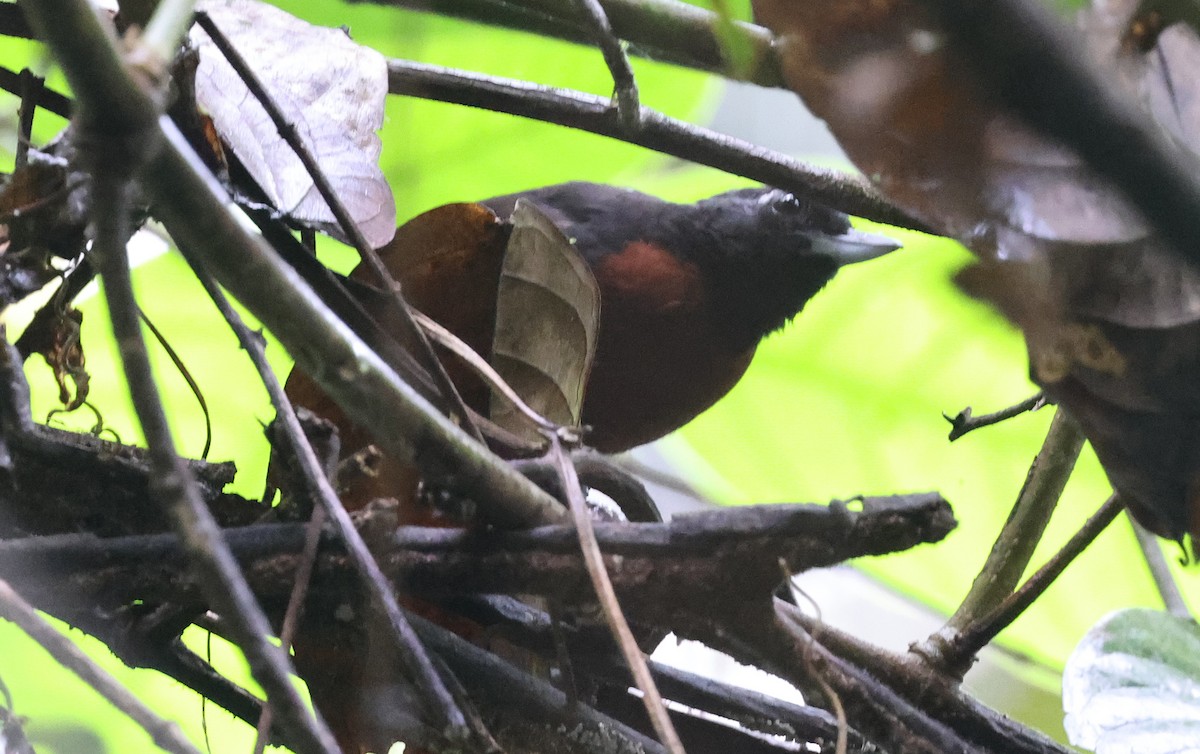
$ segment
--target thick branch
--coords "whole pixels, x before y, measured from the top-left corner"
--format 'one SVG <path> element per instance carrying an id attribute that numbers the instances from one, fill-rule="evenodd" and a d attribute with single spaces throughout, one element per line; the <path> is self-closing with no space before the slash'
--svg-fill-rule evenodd
<path id="1" fill-rule="evenodd" d="M 716 33 L 719 22 L 718 15 L 696 6 L 672 0 L 603 0 L 601 4 L 616 36 L 631 43 L 631 52 L 647 57 L 772 87 L 783 86 L 771 32 L 759 26 L 738 22 L 732 25 L 732 31 L 752 53 L 748 57 L 755 63 L 739 72 L 727 61 Z M 535 33 L 588 45 L 594 44 L 594 33 L 585 22 L 567 10 L 568 5 L 554 0 L 375 0 L 381 4 L 394 5 Z"/>
<path id="2" fill-rule="evenodd" d="M 148 493 L 152 473 L 145 449 L 109 442 L 93 436 L 59 430 L 33 423 L 29 410 L 29 397 L 19 357 L 7 348 L 0 348 L 0 425 L 6 458 L 0 466 L 1 531 L 44 534 L 79 531 L 82 522 L 88 522 L 89 530 L 100 537 L 165 531 L 167 523 L 161 508 Z M 246 525 L 262 516 L 263 506 L 220 491 L 234 478 L 235 469 L 232 463 L 211 464 L 195 461 L 187 463 L 199 484 L 203 500 L 225 525 Z"/>
<path id="3" fill-rule="evenodd" d="M 938 495 L 867 499 L 861 512 L 816 505 L 747 506 L 678 517 L 668 524 L 596 524 L 596 535 L 614 582 L 631 612 L 665 621 L 671 616 L 657 614 L 682 601 L 766 600 L 779 579 L 778 558 L 786 558 L 794 571 L 831 565 L 850 558 L 897 551 L 942 538 L 954 524 L 947 504 Z M 549 526 L 527 531 L 496 532 L 486 537 L 469 530 L 401 527 L 390 541 L 378 544 L 375 552 L 389 578 L 406 590 L 435 596 L 456 593 L 543 593 L 569 604 L 591 604 L 594 597 L 580 560 L 573 527 Z M 63 578 L 92 593 L 102 592 L 115 600 L 177 600 L 196 597 L 178 562 L 178 544 L 169 534 L 103 539 L 82 535 L 65 535 L 0 543 L 0 577 L 48 588 Z M 269 524 L 226 530 L 226 542 L 244 566 L 257 593 L 273 604 L 285 601 L 305 534 L 304 524 Z M 328 536 L 313 588 L 314 597 L 336 599 L 353 581 L 352 569 Z"/>

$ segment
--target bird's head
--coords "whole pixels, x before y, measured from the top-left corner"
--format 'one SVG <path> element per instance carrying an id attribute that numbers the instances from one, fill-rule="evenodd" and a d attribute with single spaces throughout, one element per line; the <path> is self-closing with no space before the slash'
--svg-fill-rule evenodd
<path id="1" fill-rule="evenodd" d="M 846 215 L 778 189 L 755 188 L 728 192 L 697 203 L 684 221 L 690 226 L 685 232 L 695 240 L 688 246 L 698 267 L 708 276 L 717 314 L 734 348 L 750 347 L 766 335 L 784 326 L 844 265 L 872 259 L 899 248 L 899 244 L 889 238 L 852 229 Z"/>

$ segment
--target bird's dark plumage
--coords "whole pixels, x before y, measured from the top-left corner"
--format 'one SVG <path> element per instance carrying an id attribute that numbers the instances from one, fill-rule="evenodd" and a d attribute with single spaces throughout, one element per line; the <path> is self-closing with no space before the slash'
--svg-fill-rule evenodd
<path id="1" fill-rule="evenodd" d="M 885 239 L 854 234 L 845 215 L 774 189 L 741 189 L 688 205 L 670 203 L 637 191 L 576 181 L 484 201 L 500 218 L 508 218 L 519 198 L 537 205 L 572 239 L 593 270 L 601 290 L 600 344 L 584 402 L 583 422 L 593 428 L 587 442 L 602 451 L 615 452 L 659 438 L 691 420 L 731 389 L 746 369 L 761 338 L 787 323 L 833 276 L 843 263 L 896 248 Z"/>
<path id="2" fill-rule="evenodd" d="M 832 256 L 812 250 L 813 235 L 839 236 L 851 230 L 846 216 L 822 206 L 798 200 L 790 194 L 775 189 L 753 188 L 728 192 L 694 204 L 675 204 L 636 191 L 598 184 L 571 182 L 483 201 L 503 219 L 510 215 L 518 197 L 537 204 L 572 239 L 594 270 L 606 256 L 623 251 L 629 243 L 643 243 L 668 250 L 685 264 L 695 265 L 702 276 L 723 331 L 732 347 L 747 347 L 785 324 L 835 274 L 840 262 Z"/>

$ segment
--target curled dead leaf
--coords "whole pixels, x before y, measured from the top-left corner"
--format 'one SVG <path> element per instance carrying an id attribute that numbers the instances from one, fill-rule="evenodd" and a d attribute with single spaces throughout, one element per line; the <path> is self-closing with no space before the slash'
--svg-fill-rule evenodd
<path id="1" fill-rule="evenodd" d="M 584 392 L 597 345 L 600 313 L 600 291 L 588 265 L 570 241 L 536 205 L 519 199 L 511 217 L 513 228 L 504 259 L 497 299 L 496 324 L 493 345 L 493 363 L 497 371 L 536 412 L 560 425 L 577 426 L 580 421 Z M 537 437 L 528 421 L 505 402 L 493 400 L 491 413 L 493 421 L 507 429 L 529 437 Z"/>

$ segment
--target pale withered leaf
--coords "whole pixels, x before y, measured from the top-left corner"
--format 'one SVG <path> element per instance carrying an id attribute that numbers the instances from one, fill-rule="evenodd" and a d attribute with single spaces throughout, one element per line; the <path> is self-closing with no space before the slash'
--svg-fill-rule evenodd
<path id="1" fill-rule="evenodd" d="M 585 261 L 566 236 L 535 205 L 519 199 L 511 218 L 513 228 L 506 252 L 497 297 L 496 325 L 493 346 L 493 365 L 530 407 L 557 424 L 572 426 L 579 424 L 585 387 L 597 344 L 600 310 L 599 288 Z M 500 399 L 492 398 L 492 419 L 509 430 L 531 437 L 531 424 Z"/>
<path id="2" fill-rule="evenodd" d="M 344 30 L 313 26 L 274 7 L 251 0 L 204 0 L 200 5 L 250 65 L 316 159 L 367 240 L 374 248 L 389 242 L 396 224 L 393 195 L 377 163 L 382 146 L 376 132 L 382 126 L 387 88 L 386 64 L 382 54 L 353 43 Z M 211 118 L 219 134 L 277 209 L 298 221 L 341 238 L 333 216 L 298 157 L 279 134 L 270 117 L 203 31 L 194 29 L 191 38 L 201 56 L 196 76 L 196 101 Z"/>

